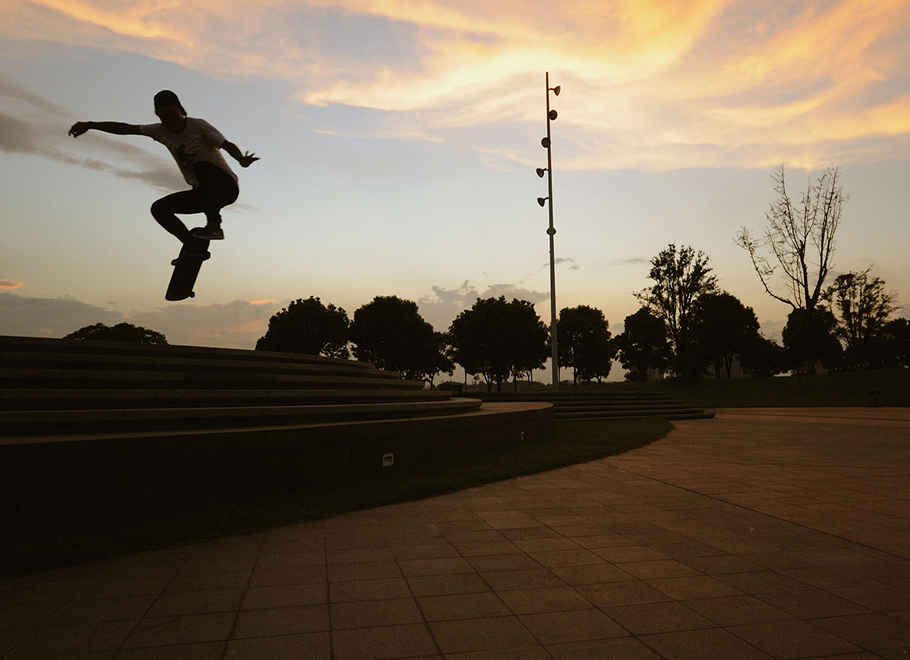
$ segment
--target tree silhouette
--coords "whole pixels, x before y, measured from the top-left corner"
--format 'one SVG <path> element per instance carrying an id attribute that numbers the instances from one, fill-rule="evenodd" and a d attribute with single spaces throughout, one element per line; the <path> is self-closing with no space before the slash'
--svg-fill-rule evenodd
<path id="1" fill-rule="evenodd" d="M 712 275 L 708 257 L 702 252 L 687 246 L 677 250 L 676 244 L 671 244 L 650 261 L 652 266 L 648 276 L 655 284 L 635 295 L 653 313 L 665 322 L 673 350 L 670 366 L 676 376 L 688 378 L 698 378 L 701 374 L 700 367 L 693 350 L 691 333 L 695 318 L 695 309 L 700 297 L 713 293 L 717 290 L 716 277 Z"/>
<path id="2" fill-rule="evenodd" d="M 548 330 L 530 302 L 514 299 L 510 303 L 502 296 L 498 298 L 477 299 L 471 309 L 462 311 L 451 324 L 448 335 L 454 361 L 463 366 L 467 373 L 480 374 L 485 380 L 489 390 L 496 383 L 497 392 L 501 390 L 502 382 L 512 375 L 518 378 L 534 369 L 542 367 L 548 356 Z"/>
<path id="3" fill-rule="evenodd" d="M 800 331 L 810 333 L 795 343 L 808 351 L 805 356 L 796 356 L 803 364 L 803 369 L 811 373 L 815 362 L 810 356 L 815 352 L 811 345 L 815 317 L 814 312 L 821 300 L 825 282 L 832 264 L 836 233 L 848 198 L 839 184 L 840 176 L 838 167 L 829 167 L 816 182 L 809 180 L 806 191 L 801 194 L 798 203 L 790 198 L 785 181 L 785 168 L 782 164 L 772 177 L 777 200 L 771 204 L 766 216 L 767 224 L 761 238 L 755 238 L 744 226 L 736 236 L 736 243 L 749 253 L 754 268 L 766 292 L 773 298 L 789 305 L 794 311 L 803 310 L 807 314 L 798 314 Z"/>
<path id="4" fill-rule="evenodd" d="M 64 339 L 96 340 L 105 341 L 116 341 L 145 344 L 168 345 L 164 334 L 139 326 L 123 322 L 110 327 L 102 323 L 98 323 L 81 328 L 65 336 Z"/>
<path id="5" fill-rule="evenodd" d="M 561 366 L 573 367 L 573 384 L 577 384 L 578 380 L 587 381 L 594 379 L 601 380 L 608 377 L 615 352 L 607 319 L 601 310 L 584 305 L 571 308 L 565 308 L 560 311 L 557 324 L 559 359 Z"/>
<path id="6" fill-rule="evenodd" d="M 845 343 L 847 360 L 854 365 L 868 364 L 873 358 L 875 343 L 887 321 L 888 317 L 901 308 L 895 304 L 897 295 L 892 291 L 887 291 L 884 279 L 869 276 L 871 268 L 857 273 L 852 271 L 838 276 L 824 294 L 825 300 L 831 304 L 838 322 L 835 333 Z"/>
<path id="7" fill-rule="evenodd" d="M 281 351 L 347 359 L 350 355 L 347 345 L 348 341 L 349 321 L 346 311 L 331 304 L 325 306 L 318 297 L 312 296 L 305 300 L 299 299 L 291 302 L 288 307 L 279 311 L 270 318 L 267 333 L 257 341 L 256 350 Z"/>
<path id="8" fill-rule="evenodd" d="M 693 329 L 693 337 L 702 360 L 713 367 L 716 378 L 730 378 L 734 359 L 748 352 L 752 344 L 760 339 L 759 331 L 759 323 L 753 309 L 744 305 L 739 299 L 728 293 L 724 292 L 705 295 L 700 298 L 696 308 L 696 322 Z"/>
<path id="9" fill-rule="evenodd" d="M 626 317 L 624 321 L 624 331 L 616 339 L 619 358 L 623 367 L 628 371 L 624 377 L 628 380 L 646 380 L 650 371 L 654 370 L 662 372 L 667 366 L 671 351 L 665 323 L 643 306 L 635 313 Z"/>
<path id="10" fill-rule="evenodd" d="M 905 367 L 910 366 L 910 322 L 904 318 L 899 318 L 885 323 L 880 334 L 877 350 L 877 358 L 883 367 Z"/>
<path id="11" fill-rule="evenodd" d="M 356 310 L 350 330 L 350 336 L 355 345 L 354 353 L 357 359 L 371 362 L 379 368 L 397 372 L 403 378 L 411 380 L 426 380 L 432 384 L 433 377 L 442 370 L 450 374 L 454 367 L 444 354 L 442 335 L 435 332 L 430 324 L 421 317 L 416 303 L 393 296 L 377 296 L 370 302 Z"/>
<path id="12" fill-rule="evenodd" d="M 790 313 L 782 333 L 783 342 L 798 373 L 816 374 L 816 364 L 820 362 L 825 368 L 830 369 L 840 364 L 843 354 L 843 349 L 835 334 L 837 322 L 833 314 L 826 307 L 816 307 L 810 312 L 803 309 L 794 309 Z"/>

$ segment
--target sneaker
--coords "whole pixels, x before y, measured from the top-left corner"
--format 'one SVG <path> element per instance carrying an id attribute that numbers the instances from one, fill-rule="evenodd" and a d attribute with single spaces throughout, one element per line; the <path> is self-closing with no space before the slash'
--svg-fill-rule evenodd
<path id="1" fill-rule="evenodd" d="M 206 225 L 205 227 L 192 229 L 191 232 L 194 237 L 205 240 L 224 240 L 224 234 L 222 228 L 217 225 Z"/>

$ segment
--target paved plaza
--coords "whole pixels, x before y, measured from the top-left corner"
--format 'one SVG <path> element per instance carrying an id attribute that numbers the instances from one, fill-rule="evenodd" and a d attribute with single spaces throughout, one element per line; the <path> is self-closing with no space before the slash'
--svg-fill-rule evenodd
<path id="1" fill-rule="evenodd" d="M 438 497 L 230 539 L 114 558 L 78 567 L 0 581 L 0 658 L 310 659 L 439 658 L 464 660 L 659 659 L 701 660 L 839 658 L 844 660 L 910 658 L 910 409 L 867 408 L 863 409 L 723 409 L 714 420 L 683 421 L 665 439 L 624 455 Z"/>

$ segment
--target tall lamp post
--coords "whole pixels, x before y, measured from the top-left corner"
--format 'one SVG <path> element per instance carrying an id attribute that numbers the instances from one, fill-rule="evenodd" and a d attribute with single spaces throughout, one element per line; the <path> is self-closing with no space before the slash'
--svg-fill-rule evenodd
<path id="1" fill-rule="evenodd" d="M 537 198 L 538 204 L 542 207 L 549 201 L 549 226 L 547 230 L 549 237 L 550 265 L 551 314 L 552 379 L 554 392 L 559 390 L 559 376 L 557 326 L 554 238 L 556 231 L 554 226 L 552 198 L 553 194 L 552 173 L 551 138 L 550 123 L 558 117 L 556 109 L 550 110 L 550 91 L 557 97 L 560 92 L 560 86 L 549 88 L 549 75 L 546 71 L 546 100 L 547 122 L 547 136 L 541 140 L 541 144 L 547 151 L 547 168 L 537 168 L 536 173 L 541 179 L 546 171 L 548 182 L 548 196 Z"/>

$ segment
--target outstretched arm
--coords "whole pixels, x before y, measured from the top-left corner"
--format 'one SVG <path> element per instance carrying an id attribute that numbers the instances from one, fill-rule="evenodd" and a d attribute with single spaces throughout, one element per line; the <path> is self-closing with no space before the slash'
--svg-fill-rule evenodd
<path id="1" fill-rule="evenodd" d="M 100 122 L 88 121 L 86 122 L 77 122 L 70 128 L 69 132 L 74 138 L 79 136 L 90 130 L 97 130 L 108 133 L 118 135 L 136 135 L 140 134 L 140 126 L 119 122 Z"/>
<path id="2" fill-rule="evenodd" d="M 242 167 L 246 168 L 254 162 L 260 159 L 252 153 L 248 152 L 246 154 L 242 153 L 234 143 L 226 140 L 221 146 L 221 148 L 228 152 Z"/>

